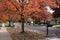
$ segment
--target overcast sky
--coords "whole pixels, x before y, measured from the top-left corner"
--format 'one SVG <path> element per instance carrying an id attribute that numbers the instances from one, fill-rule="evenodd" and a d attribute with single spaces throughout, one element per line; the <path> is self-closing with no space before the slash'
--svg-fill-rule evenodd
<path id="1" fill-rule="evenodd" d="M 47 8 L 47 11 L 52 14 L 54 11 L 55 10 L 53 10 L 48 6 L 44 7 Z"/>

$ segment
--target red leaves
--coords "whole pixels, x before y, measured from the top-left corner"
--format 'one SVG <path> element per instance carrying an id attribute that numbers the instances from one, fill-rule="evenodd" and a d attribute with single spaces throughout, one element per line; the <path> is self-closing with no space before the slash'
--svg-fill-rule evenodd
<path id="1" fill-rule="evenodd" d="M 15 16 L 13 17 L 16 21 L 16 14 L 18 15 L 22 13 L 24 14 L 22 15 L 29 17 L 27 15 L 30 15 L 28 14 L 34 12 L 33 15 L 30 16 L 30 17 L 35 18 L 39 20 L 45 20 L 49 19 L 51 15 L 46 11 L 44 7 L 48 5 L 49 6 L 52 8 L 54 7 L 58 7 L 55 2 L 56 1 L 46 0 L 29 0 L 29 3 L 26 4 L 25 2 L 18 2 L 15 0 L 5 0 L 1 2 L 0 7 L 0 11 L 3 11 L 4 9 L 4 12 L 0 12 L 1 13 L 5 14 L 9 14 L 7 15 L 4 15 L 10 17 L 8 15 L 10 15 Z M 21 5 L 22 7 L 22 3 L 24 5 L 24 9 L 25 10 L 21 11 L 22 9 Z M 17 20 L 19 20 L 19 16 L 18 19 Z M 6 18 L 7 18 L 8 17 L 6 17 Z"/>
<path id="2" fill-rule="evenodd" d="M 42 12 L 37 13 L 39 12 L 35 13 L 32 13 L 34 14 L 30 15 L 32 19 L 33 18 L 39 20 L 43 20 L 48 21 L 49 18 L 51 18 L 51 14 L 46 11 L 40 11 Z"/>

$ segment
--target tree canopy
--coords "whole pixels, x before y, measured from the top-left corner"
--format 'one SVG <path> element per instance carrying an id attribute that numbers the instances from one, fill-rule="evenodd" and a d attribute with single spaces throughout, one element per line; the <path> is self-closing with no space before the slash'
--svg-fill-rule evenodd
<path id="1" fill-rule="evenodd" d="M 1 20 L 5 21 L 4 22 L 9 20 L 9 16 L 10 17 L 15 20 L 17 20 L 15 21 L 21 20 L 21 15 L 19 14 L 23 13 L 24 17 L 29 17 L 33 19 L 34 17 L 34 19 L 43 20 L 48 20 L 50 17 L 51 16 L 49 12 L 47 12 L 45 6 L 51 6 L 49 7 L 54 8 L 59 7 L 56 5 L 56 1 L 50 0 L 29 0 L 27 4 L 24 0 L 24 2 L 19 2 L 16 0 L 3 0 L 1 1 L 0 2 L 0 16 L 1 14 L 0 19 Z M 24 10 L 22 11 L 21 12 L 22 8 L 21 7 L 23 3 L 24 7 Z M 49 16 L 49 17 L 48 18 L 48 16 Z"/>

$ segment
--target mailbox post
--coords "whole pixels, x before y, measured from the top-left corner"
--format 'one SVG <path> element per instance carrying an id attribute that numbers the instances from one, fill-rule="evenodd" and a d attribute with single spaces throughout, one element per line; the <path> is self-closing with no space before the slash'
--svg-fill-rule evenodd
<path id="1" fill-rule="evenodd" d="M 46 31 L 46 37 L 48 37 L 49 30 L 48 29 L 50 22 L 47 22 Z"/>
<path id="2" fill-rule="evenodd" d="M 48 37 L 48 27 L 47 25 L 47 29 L 46 32 L 47 30 L 46 37 Z"/>
<path id="3" fill-rule="evenodd" d="M 46 32 L 46 37 L 48 37 L 49 33 L 49 27 L 52 27 L 54 25 L 50 24 L 50 21 L 48 21 L 47 24 L 46 29 L 47 27 Z"/>

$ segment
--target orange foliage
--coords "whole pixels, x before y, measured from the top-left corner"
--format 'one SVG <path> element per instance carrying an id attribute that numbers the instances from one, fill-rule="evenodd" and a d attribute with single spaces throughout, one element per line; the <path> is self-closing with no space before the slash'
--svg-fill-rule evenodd
<path id="1" fill-rule="evenodd" d="M 48 20 L 51 16 L 51 14 L 46 11 L 41 11 L 41 12 L 30 15 L 31 17 L 31 18 L 39 20 L 43 20 L 48 21 Z"/>
<path id="2" fill-rule="evenodd" d="M 29 0 L 29 3 L 26 4 L 25 2 L 17 2 L 17 0 L 5 0 L 1 2 L 0 3 L 0 13 L 1 17 L 0 15 L 0 20 L 5 21 L 5 22 L 8 21 L 10 16 L 15 20 L 17 21 L 21 20 L 21 18 L 20 14 L 23 13 L 24 17 L 28 17 L 29 14 L 30 16 L 30 17 L 35 18 L 39 20 L 48 20 L 46 19 L 50 18 L 50 14 L 46 11 L 44 7 L 48 5 L 49 6 L 52 8 L 55 7 L 59 7 L 57 6 L 55 1 L 47 0 Z M 26 6 L 26 8 L 25 6 L 23 11 L 20 10 L 22 10 L 21 5 L 22 7 L 22 4 Z M 33 11 L 34 12 L 33 15 L 30 15 Z M 2 14 L 3 14 L 3 15 L 2 16 Z M 48 16 L 49 16 L 49 17 L 48 18 Z"/>

